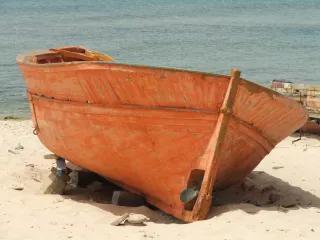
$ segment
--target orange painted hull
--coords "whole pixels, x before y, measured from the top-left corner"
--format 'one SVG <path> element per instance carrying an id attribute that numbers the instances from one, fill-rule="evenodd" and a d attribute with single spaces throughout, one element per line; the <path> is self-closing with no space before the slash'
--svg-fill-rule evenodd
<path id="1" fill-rule="evenodd" d="M 34 123 L 40 140 L 51 151 L 75 164 L 104 176 L 129 190 L 141 194 L 151 203 L 168 213 L 188 222 L 205 218 L 210 207 L 213 189 L 222 188 L 238 182 L 254 169 L 278 142 L 302 126 L 308 117 L 301 105 L 270 90 L 245 80 L 233 77 L 181 70 L 129 65 L 98 61 L 78 61 L 37 64 L 32 61 L 36 53 L 18 57 L 17 61 L 25 79 Z M 185 202 L 180 199 L 184 189 L 197 186 L 199 191 L 197 197 L 190 202 Z"/>

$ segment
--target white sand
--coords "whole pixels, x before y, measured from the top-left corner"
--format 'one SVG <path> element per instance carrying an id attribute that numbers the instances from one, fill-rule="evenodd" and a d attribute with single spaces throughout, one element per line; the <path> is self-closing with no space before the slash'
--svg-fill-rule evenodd
<path id="1" fill-rule="evenodd" d="M 191 224 L 182 224 L 159 212 L 151 210 L 147 207 L 131 208 L 121 207 L 108 204 L 100 204 L 88 199 L 87 193 L 79 194 L 75 197 L 55 195 L 45 195 L 41 193 L 41 174 L 48 175 L 53 162 L 42 157 L 47 151 L 32 133 L 31 121 L 0 121 L 0 239 L 60 239 L 181 239 L 191 239 L 195 240 L 206 239 L 320 239 L 320 139 L 315 136 L 304 137 L 293 145 L 291 141 L 297 137 L 289 137 L 279 144 L 263 161 L 255 171 L 264 171 L 251 174 L 244 184 L 232 188 L 216 194 L 216 206 L 212 209 L 208 220 L 196 222 Z M 124 212 L 142 213 L 152 219 L 146 226 L 113 226 L 109 224 Z M 18 143 L 24 146 L 24 150 L 14 150 Z M 13 190 L 20 187 L 24 190 Z M 12 149 L 15 153 L 7 152 Z M 278 207 L 282 205 L 290 208 Z"/>

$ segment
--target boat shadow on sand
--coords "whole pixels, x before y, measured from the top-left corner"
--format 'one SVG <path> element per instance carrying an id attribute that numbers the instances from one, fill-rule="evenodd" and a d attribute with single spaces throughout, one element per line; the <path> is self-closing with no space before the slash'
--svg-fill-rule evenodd
<path id="1" fill-rule="evenodd" d="M 209 218 L 223 213 L 240 209 L 250 214 L 255 214 L 262 210 L 287 212 L 292 210 L 296 210 L 300 208 L 320 208 L 320 198 L 310 192 L 304 190 L 299 187 L 293 186 L 288 183 L 265 172 L 261 171 L 254 171 L 241 183 L 224 190 L 215 193 L 215 199 L 213 203 L 213 207 L 209 214 Z"/>
<path id="2" fill-rule="evenodd" d="M 224 190 L 215 192 L 214 197 L 213 206 L 210 211 L 208 218 L 218 216 L 231 211 L 242 210 L 249 214 L 255 214 L 262 210 L 286 212 L 296 210 L 300 208 L 320 208 L 320 198 L 313 194 L 298 187 L 293 186 L 286 182 L 280 179 L 261 171 L 253 171 L 243 182 Z M 115 215 L 115 218 L 126 213 L 132 213 L 143 214 L 151 219 L 152 222 L 159 223 L 182 223 L 182 222 L 148 205 L 137 207 L 124 207 L 111 204 L 112 194 L 114 190 L 118 190 L 120 188 L 101 178 L 95 179 L 93 175 L 86 186 L 78 187 L 68 191 L 64 197 L 73 200 L 87 203 L 98 207 Z"/>

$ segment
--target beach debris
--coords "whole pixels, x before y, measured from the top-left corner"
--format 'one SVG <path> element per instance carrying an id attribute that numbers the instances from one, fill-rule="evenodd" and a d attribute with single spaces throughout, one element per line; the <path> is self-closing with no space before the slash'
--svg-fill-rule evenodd
<path id="1" fill-rule="evenodd" d="M 12 154 L 18 154 L 18 152 L 10 149 L 8 149 L 8 152 Z"/>
<path id="2" fill-rule="evenodd" d="M 111 225 L 116 226 L 123 225 L 127 223 L 129 224 L 138 225 L 145 225 L 146 222 L 150 221 L 150 218 L 149 218 L 142 214 L 126 213 L 111 223 Z"/>
<path id="3" fill-rule="evenodd" d="M 121 206 L 125 206 L 136 207 L 145 205 L 145 199 L 140 195 L 133 193 L 125 191 L 114 191 L 112 197 L 112 204 Z"/>
<path id="4" fill-rule="evenodd" d="M 53 203 L 57 204 L 58 203 L 64 202 L 65 199 L 61 196 L 58 195 L 56 199 L 54 199 Z"/>
<path id="5" fill-rule="evenodd" d="M 20 151 L 24 149 L 23 144 L 22 146 L 19 142 L 16 147 L 15 146 L 14 150 L 10 149 L 8 149 L 8 153 L 15 154 L 19 154 L 19 150 Z"/>
<path id="6" fill-rule="evenodd" d="M 58 157 L 56 154 L 45 154 L 44 157 L 44 159 L 52 159 L 56 160 Z"/>
<path id="7" fill-rule="evenodd" d="M 20 151 L 18 150 L 23 150 L 24 148 L 24 146 L 20 143 L 19 142 L 15 148 L 15 150 Z"/>
<path id="8" fill-rule="evenodd" d="M 39 178 L 35 176 L 32 176 L 32 180 L 33 180 L 37 182 L 41 182 Z"/>
<path id="9" fill-rule="evenodd" d="M 30 163 L 25 165 L 27 167 L 34 168 L 36 166 L 34 164 Z"/>
<path id="10" fill-rule="evenodd" d="M 297 143 L 295 142 L 301 141 L 302 137 L 301 132 L 300 130 L 300 134 L 299 138 L 292 140 L 292 144 Z"/>
<path id="11" fill-rule="evenodd" d="M 272 169 L 276 170 L 284 168 L 283 166 L 276 166 L 272 167 Z"/>
<path id="12" fill-rule="evenodd" d="M 2 119 L 5 120 L 18 120 L 22 118 L 20 118 L 15 116 L 9 115 L 7 116 L 6 116 Z"/>
<path id="13" fill-rule="evenodd" d="M 128 223 L 133 224 L 145 224 L 145 222 L 151 221 L 149 220 L 151 219 L 142 214 L 134 214 L 130 213 L 128 218 L 126 220 Z"/>
<path id="14" fill-rule="evenodd" d="M 63 172 L 58 174 L 58 171 L 55 167 L 51 168 L 51 171 L 50 175 L 42 179 L 41 183 L 42 182 L 44 190 L 44 194 L 64 194 L 65 188 L 70 178 L 66 172 Z"/>
<path id="15" fill-rule="evenodd" d="M 20 191 L 24 190 L 24 187 L 20 185 L 14 184 L 12 186 L 13 191 L 14 190 Z"/>
<path id="16" fill-rule="evenodd" d="M 282 202 L 281 203 L 281 207 L 286 208 L 292 208 L 297 207 L 298 203 L 296 202 L 288 201 L 284 201 Z"/>
<path id="17" fill-rule="evenodd" d="M 303 150 L 303 151 L 307 151 L 308 150 L 308 146 L 309 145 L 305 144 Z"/>

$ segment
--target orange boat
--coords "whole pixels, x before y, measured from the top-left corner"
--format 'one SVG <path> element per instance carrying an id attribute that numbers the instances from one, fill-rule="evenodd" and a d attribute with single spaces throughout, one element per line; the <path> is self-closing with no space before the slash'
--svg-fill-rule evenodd
<path id="1" fill-rule="evenodd" d="M 226 187 L 241 180 L 256 167 L 278 142 L 302 126 L 307 121 L 307 113 L 300 104 L 273 91 L 241 78 L 239 70 L 232 70 L 231 76 L 227 76 L 184 70 L 113 63 L 111 57 L 80 47 L 65 47 L 18 56 L 17 61 L 25 78 L 35 131 L 41 141 L 49 150 L 79 166 L 97 173 L 116 183 L 124 188 L 142 195 L 152 204 L 182 220 L 189 222 L 206 218 L 212 201 L 213 190 Z"/>

